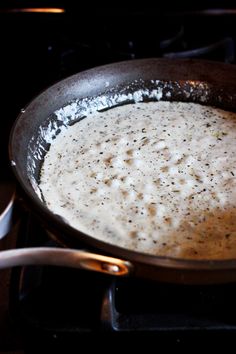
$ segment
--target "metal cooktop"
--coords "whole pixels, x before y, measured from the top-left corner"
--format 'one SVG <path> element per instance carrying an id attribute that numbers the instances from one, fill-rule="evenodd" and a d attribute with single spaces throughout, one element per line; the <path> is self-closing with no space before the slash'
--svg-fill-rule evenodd
<path id="1" fill-rule="evenodd" d="M 6 165 L 1 178 L 9 178 L 7 148 L 8 136 L 12 125 L 19 111 L 36 95 L 48 86 L 67 76 L 89 68 L 113 62 L 138 58 L 157 57 L 180 58 L 200 58 L 235 63 L 235 49 L 236 29 L 235 25 L 236 9 L 232 8 L 224 8 L 224 3 L 219 3 L 219 8 L 207 8 L 208 2 L 204 2 L 204 8 L 184 6 L 180 0 L 179 7 L 175 5 L 172 9 L 168 6 L 160 6 L 155 8 L 148 2 L 145 8 L 127 6 L 126 12 L 118 6 L 94 7 L 88 12 L 88 8 L 74 5 L 70 2 L 60 2 L 59 8 L 66 12 L 53 13 L 41 12 L 32 12 L 32 7 L 23 4 L 22 12 L 14 8 L 7 9 L 0 6 L 0 43 L 1 47 L 0 68 L 2 89 L 1 103 L 2 128 L 0 132 L 0 160 Z M 58 2 L 53 1 L 53 7 Z"/>
<path id="2" fill-rule="evenodd" d="M 27 267 L 15 269 L 11 273 L 9 310 L 13 328 L 18 328 L 22 337 L 27 344 L 27 348 L 35 353 L 35 342 L 40 343 L 38 350 L 45 350 L 50 342 L 51 348 L 59 348 L 62 344 L 68 346 L 77 343 L 87 343 L 88 339 L 92 337 L 104 338 L 113 337 L 117 339 L 120 346 L 139 336 L 148 337 L 153 345 L 157 339 L 160 345 L 167 342 L 171 345 L 188 345 L 194 340 L 202 343 L 214 338 L 215 342 L 225 340 L 233 340 L 236 332 L 236 309 L 235 305 L 236 291 L 236 284 L 197 286 L 168 284 L 127 278 L 119 279 L 87 271 L 53 267 Z M 37 222 L 31 214 L 25 214 L 18 226 L 17 246 L 57 246 L 54 242 L 48 238 L 46 231 Z"/>

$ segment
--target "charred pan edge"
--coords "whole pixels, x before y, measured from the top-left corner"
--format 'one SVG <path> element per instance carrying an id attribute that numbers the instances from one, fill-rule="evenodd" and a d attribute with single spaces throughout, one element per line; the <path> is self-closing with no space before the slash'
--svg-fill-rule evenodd
<path id="1" fill-rule="evenodd" d="M 39 131 L 31 138 L 28 148 L 27 165 L 27 172 L 31 185 L 42 202 L 43 200 L 42 195 L 38 183 L 40 176 L 40 170 L 44 157 L 52 142 L 61 131 L 65 129 L 70 125 L 82 119 L 90 114 L 108 109 L 120 105 L 139 102 L 158 101 L 174 101 L 193 102 L 225 108 L 232 107 L 232 103 L 236 100 L 236 94 L 235 97 L 220 89 L 217 92 L 209 83 L 200 81 L 166 81 L 155 79 L 148 81 L 139 79 L 123 86 L 118 86 L 110 87 L 109 82 L 105 82 L 104 92 L 96 97 L 89 97 L 69 102 L 61 108 L 56 111 L 45 120 L 44 124 L 39 127 Z"/>

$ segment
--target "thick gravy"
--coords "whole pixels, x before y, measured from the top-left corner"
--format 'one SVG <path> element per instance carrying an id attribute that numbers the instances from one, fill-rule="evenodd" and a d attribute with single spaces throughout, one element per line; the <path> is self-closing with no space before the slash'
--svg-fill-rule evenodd
<path id="1" fill-rule="evenodd" d="M 185 258 L 214 258 L 218 259 L 236 257 L 236 113 L 227 112 L 222 110 L 193 103 L 169 102 L 151 102 L 126 105 L 114 108 L 101 113 L 95 113 L 69 127 L 57 136 L 45 157 L 41 172 L 40 187 L 48 208 L 55 213 L 60 215 L 74 227 L 94 237 L 119 246 L 151 254 Z"/>

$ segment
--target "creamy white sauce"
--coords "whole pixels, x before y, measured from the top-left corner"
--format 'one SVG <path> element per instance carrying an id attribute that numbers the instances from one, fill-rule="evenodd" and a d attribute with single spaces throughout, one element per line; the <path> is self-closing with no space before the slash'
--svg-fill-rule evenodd
<path id="1" fill-rule="evenodd" d="M 149 103 L 137 103 L 114 108 L 101 113 L 94 113 L 60 133 L 52 143 L 44 161 L 41 172 L 40 188 L 49 209 L 55 213 L 60 215 L 72 226 L 94 237 L 119 246 L 146 253 L 186 258 L 230 258 L 236 256 L 236 114 L 194 103 L 168 102 L 151 102 Z"/>

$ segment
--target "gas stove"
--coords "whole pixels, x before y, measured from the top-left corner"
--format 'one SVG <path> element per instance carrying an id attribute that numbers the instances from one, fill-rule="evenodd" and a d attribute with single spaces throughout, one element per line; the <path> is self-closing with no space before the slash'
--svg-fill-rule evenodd
<path id="1" fill-rule="evenodd" d="M 91 338 L 100 338 L 101 344 L 104 339 L 114 337 L 118 349 L 122 348 L 129 339 L 138 348 L 140 342 L 144 337 L 156 344 L 185 345 L 192 345 L 193 341 L 204 342 L 232 340 L 236 332 L 236 316 L 234 303 L 236 294 L 236 284 L 204 286 L 183 286 L 133 279 L 118 280 L 112 277 L 86 271 L 51 267 L 24 267 L 2 272 L 2 304 L 6 309 L 1 321 L 6 322 L 7 326 L 3 333 L 6 337 L 0 350 L 11 350 L 13 347 L 22 352 L 41 352 L 45 348 L 58 350 L 64 345 L 71 349 L 83 343 L 89 347 L 95 345 Z M 1 183 L 14 182 L 8 162 L 7 146 L 10 129 L 19 111 L 38 93 L 55 82 L 67 76 L 96 66 L 119 61 L 150 57 L 183 58 L 201 58 L 235 64 L 236 16 L 236 8 L 226 8 L 219 2 L 219 8 L 207 8 L 207 1 L 204 8 L 187 8 L 182 6 L 171 9 L 147 7 L 143 9 L 128 7 L 126 12 L 118 8 L 94 9 L 90 12 L 72 6 L 60 5 L 67 12 L 55 13 L 48 13 L 0 10 L 1 41 L 2 51 L 0 62 L 1 79 L 4 89 L 2 111 L 2 124 L 0 132 L 0 148 Z M 38 223 L 30 212 L 16 206 L 13 223 L 15 228 L 0 243 L 0 248 L 38 246 L 57 246 L 48 236 L 44 228 Z"/>
<path id="2" fill-rule="evenodd" d="M 63 344 L 72 348 L 79 342 L 91 347 L 95 344 L 89 338 L 113 338 L 118 341 L 117 347 L 130 343 L 135 339 L 148 338 L 152 345 L 158 340 L 159 345 L 191 345 L 193 340 L 202 344 L 213 339 L 215 343 L 223 341 L 233 341 L 236 331 L 236 310 L 235 306 L 236 284 L 212 285 L 181 285 L 156 282 L 132 278 L 117 278 L 92 272 L 58 267 L 51 267 L 28 266 L 13 269 L 11 273 L 10 292 L 10 317 L 13 327 L 18 328 L 29 353 L 35 353 L 35 342 L 39 343 L 38 351 L 46 350 L 49 345 L 52 350 L 59 349 Z M 49 238 L 44 228 L 35 220 L 34 216 L 29 213 L 24 215 L 18 226 L 16 247 L 35 247 L 40 246 L 55 247 L 59 246 Z M 138 349 L 138 342 L 132 347 Z"/>
<path id="3" fill-rule="evenodd" d="M 90 12 L 88 7 L 74 6 L 69 2 L 60 7 L 64 12 L 54 13 L 36 12 L 31 12 L 32 8 L 26 8 L 27 12 L 11 9 L 0 8 L 1 57 L 0 62 L 1 83 L 4 88 L 2 95 L 2 105 L 1 110 L 5 128 L 0 130 L 0 157 L 5 167 L 2 173 L 4 179 L 9 177 L 7 146 L 10 129 L 17 115 L 24 106 L 40 92 L 57 81 L 77 72 L 101 65 L 126 60 L 151 57 L 182 58 L 199 58 L 234 63 L 236 59 L 235 48 L 236 30 L 235 26 L 236 10 L 232 8 L 226 8 L 219 2 L 219 8 L 207 8 L 209 2 L 205 2 L 205 7 L 192 9 L 182 6 L 171 9 L 164 5 L 156 8 L 148 5 L 144 8 L 127 6 L 126 12 L 118 7 L 93 7 Z"/>

